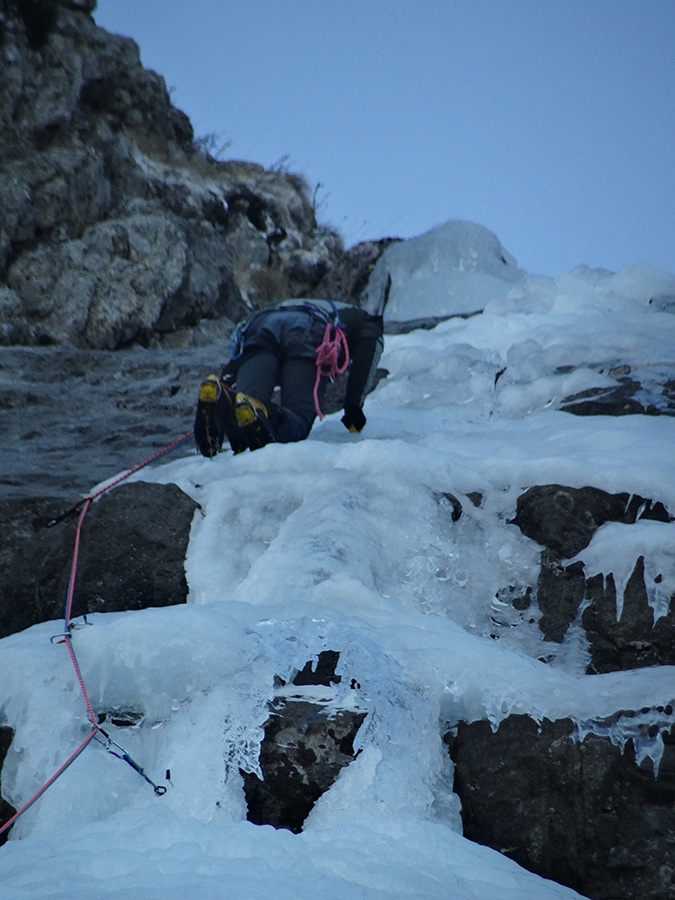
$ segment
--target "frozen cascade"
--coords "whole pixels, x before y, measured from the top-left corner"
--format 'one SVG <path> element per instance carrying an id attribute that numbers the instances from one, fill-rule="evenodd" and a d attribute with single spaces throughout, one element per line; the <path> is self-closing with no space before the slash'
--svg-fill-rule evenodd
<path id="1" fill-rule="evenodd" d="M 577 417 L 558 411 L 556 403 L 569 393 L 613 384 L 612 365 L 675 364 L 675 318 L 644 299 L 667 281 L 637 270 L 611 283 L 610 275 L 577 269 L 559 280 L 527 277 L 486 238 L 492 261 L 482 274 L 499 281 L 491 266 L 510 274 L 479 315 L 387 338 L 382 364 L 390 373 L 367 402 L 368 425 L 362 436 L 348 435 L 335 415 L 317 424 L 307 442 L 208 461 L 191 453 L 136 474 L 135 479 L 176 484 L 202 505 L 194 521 L 185 564 L 190 598 L 185 606 L 93 615 L 73 639 L 95 710 L 140 715 L 133 727 L 109 726 L 114 738 L 158 781 L 170 770 L 169 790 L 159 801 L 132 769 L 92 745 L 16 825 L 0 854 L 3 891 L 12 900 L 69 900 L 137 894 L 174 900 L 211 896 L 267 896 L 272 882 L 280 900 L 342 897 L 423 896 L 431 900 L 552 900 L 579 896 L 462 837 L 451 764 L 441 735 L 460 721 L 489 720 L 495 728 L 509 713 L 576 721 L 580 739 L 590 730 L 622 746 L 633 739 L 637 757 L 659 763 L 660 732 L 672 723 L 672 666 L 588 676 L 578 640 L 544 646 L 535 598 L 541 548 L 512 524 L 518 497 L 532 485 L 557 483 L 641 495 L 675 511 L 674 418 L 665 416 Z M 301 835 L 248 824 L 239 769 L 256 772 L 262 730 L 279 678 L 286 681 L 323 650 L 338 651 L 341 680 L 326 702 L 368 711 L 355 742 L 360 753 L 316 804 Z M 2 794 L 16 806 L 33 794 L 84 737 L 88 724 L 79 688 L 63 647 L 49 643 L 59 624 L 45 623 L 1 640 L 1 722 L 16 730 L 2 773 Z M 641 521 L 631 526 L 604 525 L 580 557 L 589 573 L 612 571 L 620 588 L 640 555 L 644 555 L 655 618 L 663 614 L 675 585 L 671 524 Z M 452 314 L 439 256 L 422 271 L 430 302 Z M 418 294 L 402 281 L 396 303 L 403 319 L 419 318 Z M 485 257 L 468 255 L 459 274 Z M 462 505 L 462 516 L 454 522 L 452 497 Z"/>

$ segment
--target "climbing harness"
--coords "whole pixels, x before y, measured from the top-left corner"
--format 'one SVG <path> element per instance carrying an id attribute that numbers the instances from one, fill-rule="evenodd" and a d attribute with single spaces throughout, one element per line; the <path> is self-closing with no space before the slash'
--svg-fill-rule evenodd
<path id="1" fill-rule="evenodd" d="M 51 642 L 66 645 L 85 703 L 92 730 L 80 745 L 52 776 L 48 780 L 7 822 L 0 826 L 0 836 L 11 827 L 19 817 L 31 807 L 80 755 L 93 739 L 102 744 L 108 753 L 124 761 L 139 774 L 153 787 L 155 795 L 161 796 L 166 793 L 167 788 L 152 781 L 138 763 L 99 725 L 99 721 L 90 700 L 72 643 L 72 632 L 80 625 L 71 621 L 71 617 L 77 572 L 82 528 L 85 517 L 92 503 L 95 499 L 158 458 L 181 444 L 194 435 L 192 430 L 178 439 L 76 504 L 64 513 L 47 523 L 48 528 L 79 512 L 79 517 L 76 529 L 71 567 L 66 598 L 63 633 L 52 636 Z M 84 625 L 89 624 L 83 615 Z"/>
<path id="2" fill-rule="evenodd" d="M 267 311 L 261 311 L 241 322 L 237 326 L 234 332 L 233 339 L 233 348 L 231 357 L 231 361 L 236 361 L 240 359 L 244 353 L 245 341 L 245 336 L 248 329 L 254 320 Z"/>
<path id="3" fill-rule="evenodd" d="M 300 311 L 310 314 L 326 324 L 322 342 L 316 349 L 316 377 L 313 389 L 314 404 L 317 415 L 321 419 L 326 418 L 320 408 L 319 391 L 322 378 L 328 378 L 332 381 L 336 375 L 344 374 L 349 364 L 349 351 L 344 326 L 340 318 L 338 309 L 334 302 L 329 300 L 328 303 L 332 311 L 332 321 L 331 313 L 320 308 L 314 303 L 308 301 L 283 304 L 273 308 L 273 311 Z M 244 354 L 246 334 L 253 323 L 258 319 L 268 314 L 272 310 L 266 309 L 257 312 L 238 325 L 234 333 L 234 345 L 230 362 L 237 362 Z"/>
<path id="4" fill-rule="evenodd" d="M 344 326 L 340 319 L 337 307 L 331 302 L 335 318 L 334 323 L 330 322 L 326 325 L 322 342 L 317 349 L 316 366 L 317 370 L 313 393 L 315 408 L 318 416 L 322 421 L 325 417 L 321 410 L 318 393 L 320 384 L 322 378 L 329 378 L 333 380 L 335 376 L 345 372 L 349 364 L 349 351 Z"/>

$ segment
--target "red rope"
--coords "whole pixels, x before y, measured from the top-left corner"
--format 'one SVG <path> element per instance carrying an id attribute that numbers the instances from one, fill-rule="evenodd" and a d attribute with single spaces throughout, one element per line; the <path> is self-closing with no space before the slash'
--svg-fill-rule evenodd
<path id="1" fill-rule="evenodd" d="M 326 327 L 322 342 L 317 349 L 317 357 L 316 362 L 317 372 L 313 392 L 315 407 L 318 416 L 322 421 L 325 417 L 321 410 L 318 395 L 320 382 L 322 377 L 332 378 L 336 375 L 344 373 L 349 365 L 349 351 L 345 332 L 342 328 L 329 323 Z M 339 360 L 341 353 L 345 355 L 341 366 Z"/>
<path id="2" fill-rule="evenodd" d="M 83 522 L 91 504 L 91 499 L 87 499 L 81 512 L 77 525 L 66 606 L 64 629 L 64 639 L 86 704 L 89 717 L 96 730 L 98 729 L 98 718 L 94 711 L 87 692 L 78 662 L 72 644 L 70 629 L 70 623 L 79 555 L 81 533 Z"/>
<path id="3" fill-rule="evenodd" d="M 157 452 L 142 462 L 123 473 L 114 480 L 90 495 L 85 500 L 93 500 L 99 496 L 117 485 L 122 481 L 168 452 L 192 436 L 195 432 L 191 429 L 181 437 Z"/>
<path id="4" fill-rule="evenodd" d="M 91 504 L 91 498 L 87 498 L 81 511 L 76 530 L 70 576 L 66 602 L 65 617 L 65 633 L 68 633 L 71 616 L 75 582 L 78 562 L 82 525 L 85 517 Z"/>
<path id="5" fill-rule="evenodd" d="M 88 714 L 93 726 L 92 731 L 77 749 L 21 809 L 16 812 L 0 829 L 0 834 L 9 829 L 19 817 L 31 807 L 72 763 L 83 751 L 99 730 L 98 719 L 92 707 L 72 645 L 70 631 L 70 622 L 79 555 L 81 532 L 84 519 L 91 504 L 91 498 L 86 498 L 78 522 L 76 531 L 69 583 L 66 601 L 64 632 L 62 643 L 66 643 L 87 708 Z"/>
<path id="6" fill-rule="evenodd" d="M 144 461 L 125 472 L 113 481 L 87 497 L 61 517 L 49 524 L 54 524 L 74 512 L 81 510 L 76 530 L 69 582 L 66 600 L 64 632 L 61 642 L 66 644 L 85 702 L 88 714 L 93 726 L 92 731 L 68 759 L 31 798 L 6 822 L 0 828 L 0 836 L 9 829 L 23 813 L 27 811 L 66 770 L 84 750 L 100 730 L 98 720 L 90 700 L 72 644 L 70 630 L 70 623 L 78 565 L 82 525 L 93 500 L 153 461 L 166 453 L 193 435 L 191 430 Z M 155 792 L 159 793 L 156 785 Z"/>
<path id="7" fill-rule="evenodd" d="M 195 432 L 191 429 L 178 439 L 160 450 L 142 462 L 123 473 L 112 481 L 106 484 L 97 491 L 92 493 L 65 512 L 48 522 L 46 527 L 51 527 L 63 521 L 81 510 L 84 504 L 88 501 L 92 501 L 111 489 L 130 476 L 168 452 L 192 436 Z"/>
<path id="8" fill-rule="evenodd" d="M 23 813 L 27 811 L 46 791 L 75 760 L 79 756 L 94 737 L 99 729 L 96 726 L 77 749 L 68 759 L 36 793 L 33 797 L 10 818 L 4 825 L 0 826 L 0 835 L 9 829 Z"/>

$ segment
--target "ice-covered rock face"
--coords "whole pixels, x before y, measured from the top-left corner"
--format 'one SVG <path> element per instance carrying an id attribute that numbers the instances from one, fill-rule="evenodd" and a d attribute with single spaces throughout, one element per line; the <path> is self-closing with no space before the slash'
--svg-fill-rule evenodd
<path id="1" fill-rule="evenodd" d="M 471 314 L 483 310 L 488 302 L 505 298 L 513 286 L 524 278 L 525 274 L 491 231 L 483 226 L 464 221 L 450 221 L 418 237 L 391 245 L 377 263 L 361 301 L 364 308 L 376 315 L 384 310 L 385 320 L 393 322 L 405 322 L 419 319 Z"/>

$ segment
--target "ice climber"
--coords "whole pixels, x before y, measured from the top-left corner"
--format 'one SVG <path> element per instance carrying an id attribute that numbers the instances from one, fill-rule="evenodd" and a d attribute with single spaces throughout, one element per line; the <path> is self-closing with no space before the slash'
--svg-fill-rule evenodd
<path id="1" fill-rule="evenodd" d="M 372 384 L 383 346 L 383 317 L 379 311 L 369 312 L 359 307 L 322 300 L 289 300 L 274 307 L 257 312 L 237 327 L 231 359 L 220 376 L 210 374 L 200 386 L 194 429 L 197 448 L 206 457 L 216 456 L 226 437 L 234 453 L 261 448 L 271 441 L 286 443 L 304 440 L 309 434 L 316 416 L 322 417 L 321 404 L 328 380 L 349 368 L 342 422 L 350 432 L 361 432 L 367 421 L 362 409 L 365 397 Z M 271 401 L 276 386 L 280 388 L 279 404 Z"/>

